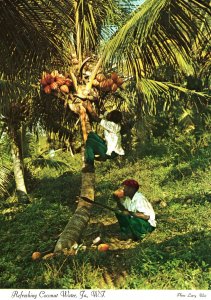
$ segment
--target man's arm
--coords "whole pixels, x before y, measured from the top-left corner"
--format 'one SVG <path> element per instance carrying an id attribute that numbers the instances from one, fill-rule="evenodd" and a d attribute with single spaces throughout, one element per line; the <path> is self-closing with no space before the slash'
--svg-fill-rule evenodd
<path id="1" fill-rule="evenodd" d="M 88 101 L 83 102 L 83 105 L 91 116 L 94 121 L 99 122 L 101 121 L 101 117 L 100 119 L 99 117 L 93 108 L 93 107 L 90 101 L 86 100 Z"/>
<path id="2" fill-rule="evenodd" d="M 134 217 L 140 218 L 145 220 L 149 220 L 150 216 L 143 214 L 145 213 L 137 212 L 133 213 L 135 212 L 129 212 L 130 215 Z"/>

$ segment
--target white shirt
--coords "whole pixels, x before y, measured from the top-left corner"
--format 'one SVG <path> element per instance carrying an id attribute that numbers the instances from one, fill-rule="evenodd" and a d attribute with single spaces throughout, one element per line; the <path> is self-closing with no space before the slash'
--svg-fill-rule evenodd
<path id="1" fill-rule="evenodd" d="M 100 123 L 100 124 L 104 129 L 104 135 L 107 146 L 107 151 L 106 153 L 107 155 L 111 155 L 112 151 L 120 155 L 124 155 L 125 154 L 123 149 L 121 145 L 121 135 L 120 133 L 121 127 L 120 125 L 110 121 L 103 119 L 102 119 Z"/>
<path id="2" fill-rule="evenodd" d="M 155 213 L 151 204 L 145 197 L 142 193 L 138 192 L 136 192 L 131 200 L 129 197 L 125 197 L 124 201 L 123 202 L 124 207 L 128 210 L 135 213 L 138 212 L 140 212 L 150 217 L 148 221 L 151 225 L 151 226 L 156 227 L 155 214 Z"/>

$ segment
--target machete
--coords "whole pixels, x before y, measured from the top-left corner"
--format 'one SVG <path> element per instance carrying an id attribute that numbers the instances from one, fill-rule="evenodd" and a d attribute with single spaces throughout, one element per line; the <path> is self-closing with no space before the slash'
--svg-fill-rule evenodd
<path id="1" fill-rule="evenodd" d="M 91 204 L 95 204 L 109 210 L 114 212 L 118 214 L 122 214 L 122 211 L 118 209 L 113 208 L 106 205 L 92 200 L 86 197 L 82 196 L 78 197 L 80 198 L 87 202 Z"/>

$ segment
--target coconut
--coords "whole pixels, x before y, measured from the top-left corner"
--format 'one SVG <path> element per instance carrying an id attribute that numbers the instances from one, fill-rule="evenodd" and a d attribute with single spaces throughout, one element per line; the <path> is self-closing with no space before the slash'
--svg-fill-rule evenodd
<path id="1" fill-rule="evenodd" d="M 107 82 L 108 81 L 104 80 L 100 82 L 99 85 L 100 88 L 103 89 L 107 87 Z"/>
<path id="2" fill-rule="evenodd" d="M 32 260 L 36 260 L 41 259 L 42 255 L 41 253 L 37 251 L 38 252 L 33 252 L 32 256 Z"/>
<path id="3" fill-rule="evenodd" d="M 50 83 L 54 82 L 54 76 L 53 78 L 51 74 L 46 74 L 45 79 L 47 83 L 48 84 L 52 84 Z"/>
<path id="4" fill-rule="evenodd" d="M 118 74 L 116 72 L 112 72 L 114 73 L 111 73 L 111 79 L 115 82 L 117 82 L 118 78 Z"/>
<path id="5" fill-rule="evenodd" d="M 46 86 L 48 84 L 45 78 L 42 78 L 40 81 L 40 82 L 42 86 Z"/>
<path id="6" fill-rule="evenodd" d="M 66 85 L 69 87 L 73 85 L 73 83 L 71 79 L 67 78 L 66 77 L 65 84 Z"/>
<path id="7" fill-rule="evenodd" d="M 98 251 L 101 252 L 105 252 L 109 249 L 109 245 L 107 244 L 99 244 L 98 247 Z"/>
<path id="8" fill-rule="evenodd" d="M 122 78 L 118 78 L 117 81 L 117 85 L 120 86 L 123 84 L 124 80 Z"/>
<path id="9" fill-rule="evenodd" d="M 114 82 L 113 79 L 109 78 L 108 80 L 107 78 L 107 86 L 111 87 L 112 86 Z"/>
<path id="10" fill-rule="evenodd" d="M 63 76 L 56 76 L 55 80 L 59 86 L 61 86 L 65 84 L 66 80 L 67 79 Z"/>
<path id="11" fill-rule="evenodd" d="M 61 86 L 60 87 L 60 91 L 64 93 L 69 93 L 69 89 L 67 85 L 65 84 Z"/>
<path id="12" fill-rule="evenodd" d="M 101 82 L 105 80 L 106 78 L 104 74 L 103 73 L 99 73 L 99 75 L 98 73 L 96 77 L 97 81 Z"/>
<path id="13" fill-rule="evenodd" d="M 107 80 L 102 80 L 104 81 L 100 82 L 99 86 L 102 91 L 109 91 L 110 90 L 110 86 L 108 85 Z"/>
<path id="14" fill-rule="evenodd" d="M 118 89 L 118 85 L 115 83 L 113 83 L 111 87 L 111 91 L 114 92 Z"/>
<path id="15" fill-rule="evenodd" d="M 96 87 L 99 86 L 99 81 L 96 79 L 94 79 L 92 83 L 92 85 Z"/>
<path id="16" fill-rule="evenodd" d="M 54 77 L 58 76 L 59 74 L 58 70 L 54 70 L 51 72 L 51 76 Z"/>
<path id="17" fill-rule="evenodd" d="M 51 89 L 50 85 L 46 85 L 48 86 L 45 86 L 44 91 L 46 94 L 50 94 L 51 93 Z"/>
<path id="18" fill-rule="evenodd" d="M 52 82 L 50 86 L 53 91 L 54 89 L 54 91 L 58 89 L 58 83 L 57 82 L 53 82 L 53 84 Z"/>

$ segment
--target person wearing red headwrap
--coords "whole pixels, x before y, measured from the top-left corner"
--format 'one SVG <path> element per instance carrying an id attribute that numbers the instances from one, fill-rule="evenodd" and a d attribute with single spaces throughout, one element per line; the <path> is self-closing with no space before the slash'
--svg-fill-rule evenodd
<path id="1" fill-rule="evenodd" d="M 121 188 L 114 192 L 114 197 L 117 202 L 118 208 L 122 210 L 122 212 L 116 214 L 117 219 L 119 223 L 121 232 L 125 235 L 125 237 L 131 238 L 134 240 L 139 240 L 144 238 L 146 234 L 151 232 L 155 229 L 156 225 L 155 217 L 155 213 L 151 204 L 139 190 L 139 184 L 136 180 L 132 179 L 127 179 L 121 183 Z"/>

